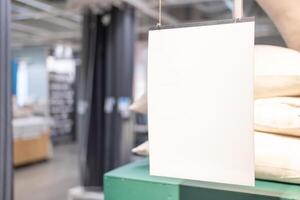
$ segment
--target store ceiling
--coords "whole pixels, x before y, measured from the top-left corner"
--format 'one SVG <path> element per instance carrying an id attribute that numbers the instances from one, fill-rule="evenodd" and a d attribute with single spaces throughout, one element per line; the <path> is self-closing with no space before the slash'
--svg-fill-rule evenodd
<path id="1" fill-rule="evenodd" d="M 81 7 L 78 2 L 85 5 L 91 2 L 95 3 L 99 6 L 106 6 L 113 1 L 117 4 L 122 1 L 130 4 L 138 9 L 138 26 L 137 31 L 141 38 L 145 38 L 145 34 L 149 28 L 155 26 L 157 20 L 158 0 L 69 0 L 68 5 L 66 0 L 12 0 L 12 43 L 14 47 L 40 45 L 52 46 L 58 43 L 68 44 L 73 46 L 79 48 L 80 44 L 81 28 L 81 22 L 82 18 L 78 7 Z M 163 0 L 164 5 L 163 10 L 163 24 L 178 24 L 187 22 L 211 20 L 231 18 L 231 14 L 232 0 Z M 245 15 L 250 16 L 255 15 L 257 21 L 256 34 L 258 38 L 271 37 L 278 37 L 278 32 L 270 20 L 266 16 L 254 0 L 247 0 L 245 3 Z"/>
<path id="2" fill-rule="evenodd" d="M 58 0 L 47 1 L 31 0 L 13 0 L 12 3 L 12 22 L 11 26 L 12 32 L 12 42 L 13 46 L 52 45 L 50 44 L 61 42 L 77 43 L 80 38 L 80 32 L 81 17 L 79 12 L 75 12 L 70 10 L 66 10 L 66 2 Z"/>

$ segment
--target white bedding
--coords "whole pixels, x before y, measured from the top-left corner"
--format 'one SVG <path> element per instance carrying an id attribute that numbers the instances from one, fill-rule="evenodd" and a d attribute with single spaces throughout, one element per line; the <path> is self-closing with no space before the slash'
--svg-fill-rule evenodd
<path id="1" fill-rule="evenodd" d="M 293 183 L 300 184 L 300 138 L 271 134 L 259 132 L 255 132 L 255 175 L 257 179 L 269 180 L 289 183 Z M 147 141 L 145 143 L 133 149 L 134 153 L 145 156 L 149 154 L 149 145 Z"/>

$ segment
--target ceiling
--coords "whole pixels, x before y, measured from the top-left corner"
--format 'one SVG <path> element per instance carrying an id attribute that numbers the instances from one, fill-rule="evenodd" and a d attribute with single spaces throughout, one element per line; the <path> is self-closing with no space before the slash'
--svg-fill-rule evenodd
<path id="1" fill-rule="evenodd" d="M 56 0 L 47 1 L 33 0 L 13 0 L 11 9 L 12 11 L 12 21 L 11 25 L 12 35 L 12 43 L 14 47 L 22 46 L 45 45 L 49 45 L 61 42 L 66 43 L 74 44 L 79 42 L 80 38 L 81 28 L 81 16 L 78 11 L 66 10 L 66 1 Z"/>
<path id="2" fill-rule="evenodd" d="M 12 22 L 11 26 L 12 32 L 12 43 L 14 47 L 33 46 L 39 45 L 48 46 L 52 46 L 58 43 L 67 44 L 79 48 L 81 35 L 81 21 L 82 19 L 79 8 L 83 6 L 90 5 L 96 11 L 101 12 L 101 7 L 105 8 L 112 3 L 119 6 L 121 1 L 128 3 L 137 8 L 138 23 L 137 32 L 141 39 L 145 38 L 148 29 L 154 26 L 158 21 L 158 0 L 69 0 L 68 4 L 65 0 L 12 0 Z M 232 0 L 163 0 L 163 24 L 177 24 L 189 22 L 231 18 Z M 256 32 L 257 40 L 267 43 L 276 43 L 283 44 L 282 40 L 273 24 L 254 0 L 244 0 L 245 4 L 245 16 L 255 16 L 257 23 Z"/>

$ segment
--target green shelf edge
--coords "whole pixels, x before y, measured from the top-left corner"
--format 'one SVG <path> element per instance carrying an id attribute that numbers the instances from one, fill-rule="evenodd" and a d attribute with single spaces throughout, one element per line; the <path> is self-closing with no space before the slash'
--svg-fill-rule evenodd
<path id="1" fill-rule="evenodd" d="M 256 184 L 255 187 L 240 186 L 207 182 L 195 181 L 172 178 L 158 177 L 149 175 L 149 159 L 142 159 L 113 170 L 105 174 L 104 181 L 104 191 L 106 200 L 116 200 L 115 196 L 110 193 L 114 193 L 114 189 L 119 190 L 120 194 L 127 193 L 131 198 L 130 200 L 134 200 L 133 197 L 140 198 L 138 191 L 142 191 L 145 195 L 147 192 L 147 187 L 150 191 L 153 200 L 163 199 L 170 200 L 182 199 L 185 198 L 184 200 L 192 199 L 197 196 L 206 197 L 203 199 L 215 199 L 218 197 L 222 197 L 222 199 L 229 199 L 233 200 L 238 199 L 263 199 L 285 199 L 289 200 L 300 199 L 300 185 L 290 184 L 260 180 L 256 180 Z M 128 200 L 124 196 L 118 200 Z M 215 198 L 210 198 L 210 196 L 215 196 Z M 125 189 L 122 193 L 121 189 Z M 143 198 L 143 200 L 147 200 L 147 198 Z"/>

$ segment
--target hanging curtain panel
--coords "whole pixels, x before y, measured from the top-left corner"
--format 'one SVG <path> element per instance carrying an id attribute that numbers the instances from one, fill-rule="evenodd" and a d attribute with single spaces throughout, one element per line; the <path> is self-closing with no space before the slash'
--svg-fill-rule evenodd
<path id="1" fill-rule="evenodd" d="M 133 142 L 132 135 L 129 131 L 125 131 L 127 128 L 126 124 L 129 120 L 128 110 L 126 108 L 130 105 L 132 97 L 133 57 L 134 33 L 134 9 L 126 4 L 119 8 L 114 7 L 105 13 L 101 14 L 94 14 L 87 10 L 84 14 L 83 27 L 82 64 L 79 74 L 80 80 L 78 87 L 78 115 L 77 128 L 80 145 L 80 154 L 81 184 L 87 188 L 97 189 L 102 187 L 103 183 L 103 174 L 109 170 L 126 163 L 130 161 L 130 151 Z"/>
<path id="2" fill-rule="evenodd" d="M 10 49 L 10 24 L 10 0 L 0 0 L 0 200 L 13 200 L 13 187 L 12 178 L 13 174 L 12 167 L 12 139 L 11 116 L 11 84 Z"/>
<path id="3" fill-rule="evenodd" d="M 126 127 L 126 121 L 128 118 L 125 107 L 130 104 L 132 97 L 132 87 L 134 58 L 135 24 L 135 20 L 134 9 L 128 5 L 124 5 L 123 9 L 115 8 L 111 9 L 111 21 L 108 30 L 108 34 L 106 52 L 107 52 L 106 59 L 107 66 L 106 73 L 106 109 L 106 115 L 105 119 L 106 123 L 105 130 L 106 138 L 106 152 L 109 159 L 106 165 L 106 170 L 110 170 L 114 168 L 127 163 L 131 154 L 130 148 L 132 147 L 132 135 L 125 131 Z M 114 109 L 109 109 L 109 105 L 114 104 Z"/>

